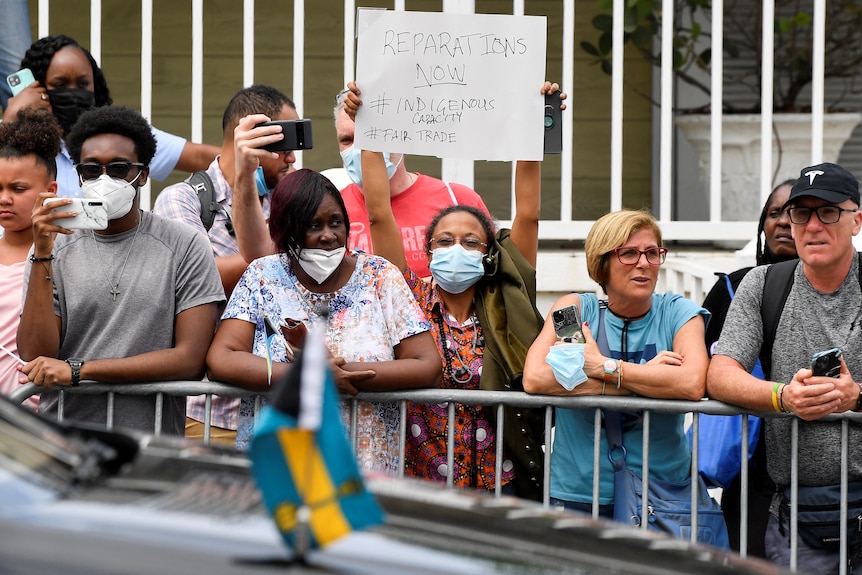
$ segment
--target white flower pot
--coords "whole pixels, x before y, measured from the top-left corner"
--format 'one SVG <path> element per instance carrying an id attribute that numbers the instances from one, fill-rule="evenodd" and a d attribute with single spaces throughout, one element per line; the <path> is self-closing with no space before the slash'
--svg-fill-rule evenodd
<path id="1" fill-rule="evenodd" d="M 729 114 L 722 117 L 722 220 L 734 221 L 757 220 L 761 211 L 760 186 L 760 128 L 761 116 L 757 114 Z M 787 179 L 798 177 L 800 170 L 811 164 L 811 114 L 774 114 L 773 119 L 773 179 L 770 188 Z M 697 152 L 701 180 L 709 190 L 710 158 L 710 115 L 679 115 L 674 121 Z M 862 117 L 859 113 L 829 113 L 824 118 L 823 162 L 837 162 L 841 149 Z"/>

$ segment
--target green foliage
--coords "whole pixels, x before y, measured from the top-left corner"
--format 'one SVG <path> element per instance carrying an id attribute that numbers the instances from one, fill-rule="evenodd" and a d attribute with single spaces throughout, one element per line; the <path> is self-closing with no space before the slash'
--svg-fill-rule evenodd
<path id="1" fill-rule="evenodd" d="M 811 82 L 812 40 L 813 33 L 812 0 L 775 0 L 775 33 L 774 60 L 775 65 L 774 104 L 775 111 L 798 111 L 800 107 L 797 101 L 804 88 Z M 709 86 L 696 71 L 709 72 L 712 59 L 712 40 L 709 32 L 711 13 L 711 0 L 664 0 L 673 10 L 672 64 L 677 78 L 709 95 Z M 826 30 L 826 78 L 843 78 L 849 87 L 841 92 L 856 91 L 854 82 L 862 77 L 862 4 L 857 0 L 828 0 L 827 5 Z M 762 13 L 760 0 L 725 0 L 725 34 L 723 50 L 726 57 L 752 63 L 739 77 L 725 78 L 725 82 L 739 82 L 760 94 Z M 659 67 L 663 59 L 660 47 L 663 6 L 661 0 L 626 0 L 624 16 L 624 43 L 634 47 L 644 58 Z M 591 23 L 599 34 L 594 42 L 587 40 L 581 42 L 581 48 L 608 74 L 612 74 L 612 58 L 613 0 L 597 0 L 598 13 Z"/>

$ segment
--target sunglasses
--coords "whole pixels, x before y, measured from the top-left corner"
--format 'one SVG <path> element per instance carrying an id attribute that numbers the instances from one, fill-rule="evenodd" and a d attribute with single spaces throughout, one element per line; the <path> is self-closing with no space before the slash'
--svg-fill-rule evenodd
<path id="1" fill-rule="evenodd" d="M 75 166 L 77 172 L 82 181 L 85 181 L 99 178 L 103 173 L 107 174 L 110 178 L 126 179 L 133 166 L 137 167 L 141 172 L 146 165 L 138 162 L 128 162 L 118 161 L 109 163 L 105 165 L 96 163 L 80 163 Z"/>

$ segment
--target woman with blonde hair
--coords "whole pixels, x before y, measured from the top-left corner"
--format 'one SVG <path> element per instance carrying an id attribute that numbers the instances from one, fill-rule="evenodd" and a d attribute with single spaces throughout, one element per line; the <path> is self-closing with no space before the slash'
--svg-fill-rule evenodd
<path id="1" fill-rule="evenodd" d="M 697 400 L 704 396 L 708 359 L 703 340 L 707 311 L 676 293 L 655 294 L 659 271 L 667 254 L 657 222 L 647 211 L 624 210 L 607 214 L 595 222 L 585 241 L 588 275 L 601 286 L 608 299 L 600 300 L 593 294 L 569 294 L 559 299 L 527 354 L 523 386 L 528 393 L 556 395 L 633 395 L 656 398 Z M 550 495 L 555 505 L 588 512 L 592 511 L 594 411 L 557 408 L 555 437 L 552 454 Z M 684 433 L 682 414 L 652 412 L 649 442 L 651 454 L 649 465 L 650 478 L 681 482 L 690 476 L 691 454 Z M 570 346 L 560 345 L 554 328 L 553 311 L 575 305 L 583 321 L 583 372 L 577 381 L 555 367 L 567 364 Z M 640 412 L 621 412 L 621 421 L 628 468 L 638 470 L 643 465 L 643 421 Z M 600 457 L 599 513 L 604 517 L 613 518 L 614 470 L 608 457 Z M 608 445 L 603 426 L 601 443 Z"/>

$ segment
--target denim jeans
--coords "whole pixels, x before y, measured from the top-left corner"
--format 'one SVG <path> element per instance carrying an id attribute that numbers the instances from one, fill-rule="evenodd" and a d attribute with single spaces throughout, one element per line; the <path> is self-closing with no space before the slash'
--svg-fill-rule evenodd
<path id="1" fill-rule="evenodd" d="M 561 507 L 569 510 L 581 512 L 587 514 L 592 514 L 592 503 L 585 503 L 569 501 L 551 497 L 549 503 L 554 507 Z M 599 505 L 599 517 L 606 519 L 613 519 L 614 508 L 613 504 Z"/>
<path id="2" fill-rule="evenodd" d="M 30 28 L 30 23 L 27 0 L 0 0 L 0 51 L 0 107 L 5 110 L 11 91 L 6 80 L 7 76 L 19 70 L 21 61 L 32 42 Z"/>

